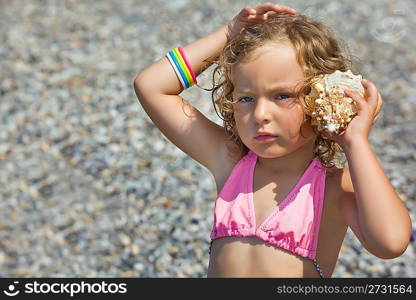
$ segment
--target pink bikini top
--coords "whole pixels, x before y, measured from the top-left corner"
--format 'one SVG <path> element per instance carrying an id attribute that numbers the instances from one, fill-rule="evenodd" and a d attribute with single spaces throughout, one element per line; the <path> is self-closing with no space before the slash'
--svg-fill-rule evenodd
<path id="1" fill-rule="evenodd" d="M 319 162 L 318 158 L 313 159 L 290 193 L 286 197 L 255 231 L 256 224 L 253 200 L 253 175 L 258 156 L 253 151 L 249 150 L 248 154 L 241 159 L 235 166 L 215 201 L 214 221 L 211 233 L 211 242 L 217 238 L 235 236 L 255 236 L 273 246 L 284 249 L 293 253 L 315 261 L 320 221 L 323 206 L 326 174 L 326 168 Z"/>

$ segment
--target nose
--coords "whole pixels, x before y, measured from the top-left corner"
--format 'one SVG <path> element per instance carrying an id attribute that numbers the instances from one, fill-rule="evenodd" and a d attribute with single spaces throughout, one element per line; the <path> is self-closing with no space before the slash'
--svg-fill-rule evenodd
<path id="1" fill-rule="evenodd" d="M 256 121 L 256 122 L 260 123 L 269 122 L 271 119 L 271 107 L 272 103 L 268 99 L 264 97 L 259 97 L 261 98 L 257 98 L 254 109 L 253 116 Z"/>

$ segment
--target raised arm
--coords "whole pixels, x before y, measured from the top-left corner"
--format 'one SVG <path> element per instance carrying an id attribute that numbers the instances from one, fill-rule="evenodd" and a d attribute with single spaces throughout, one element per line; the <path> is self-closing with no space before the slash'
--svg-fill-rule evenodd
<path id="1" fill-rule="evenodd" d="M 354 143 L 350 146 L 346 152 L 346 156 L 349 164 L 349 171 L 347 172 L 350 176 L 349 184 L 346 187 L 346 197 L 342 199 L 342 211 L 349 225 L 367 250 L 378 257 L 386 259 L 390 259 L 398 257 L 405 251 L 409 244 L 412 230 L 411 220 L 408 211 L 403 202 L 397 194 L 390 182 L 376 156 L 372 150 L 368 141 L 361 140 Z"/>
<path id="2" fill-rule="evenodd" d="M 345 194 L 341 201 L 341 210 L 348 224 L 367 250 L 380 258 L 389 259 L 400 256 L 408 247 L 412 230 L 412 226 L 409 213 L 403 202 L 397 194 L 389 180 L 371 147 L 368 138 L 369 133 L 383 104 L 381 97 L 373 83 L 364 79 L 363 84 L 369 96 L 365 99 L 353 92 L 345 92 L 350 97 L 358 104 L 358 114 L 351 122 L 343 134 L 332 137 L 343 149 L 348 161 L 347 178 L 346 183 L 343 187 Z"/>
<path id="3" fill-rule="evenodd" d="M 135 78 L 134 85 L 138 98 L 142 104 L 150 101 L 154 94 L 169 95 L 177 95 L 181 93 L 183 89 L 169 61 L 165 56 L 151 65 L 143 71 Z M 210 65 L 204 62 L 218 55 L 225 45 L 227 41 L 227 26 L 225 25 L 220 28 L 216 31 L 182 48 L 186 54 L 186 58 L 190 64 L 192 69 L 196 76 L 203 72 Z"/>
<path id="4" fill-rule="evenodd" d="M 145 111 L 155 124 L 167 138 L 179 148 L 211 171 L 214 175 L 223 168 L 223 162 L 218 158 L 225 157 L 226 151 L 225 142 L 227 138 L 224 128 L 209 120 L 198 110 L 178 95 L 184 90 L 168 59 L 163 57 L 140 73 L 134 80 L 134 87 L 137 97 Z M 229 23 L 216 31 L 182 48 L 191 67 L 196 76 L 210 66 L 205 61 L 218 56 L 225 46 L 227 41 L 232 39 L 244 29 L 255 23 L 263 22 L 268 17 L 284 11 L 290 11 L 290 8 L 275 5 L 271 3 L 259 5 L 256 9 L 245 8 Z"/>
<path id="5" fill-rule="evenodd" d="M 137 97 L 148 116 L 166 137 L 180 149 L 214 173 L 216 166 L 215 161 L 224 145 L 226 136 L 223 127 L 218 125 L 207 118 L 198 110 L 178 95 L 184 90 L 167 57 L 163 57 L 140 73 L 134 80 L 134 87 Z M 191 67 L 196 76 L 210 65 L 203 62 L 218 55 L 227 42 L 227 36 L 226 25 L 216 31 L 182 48 Z"/>

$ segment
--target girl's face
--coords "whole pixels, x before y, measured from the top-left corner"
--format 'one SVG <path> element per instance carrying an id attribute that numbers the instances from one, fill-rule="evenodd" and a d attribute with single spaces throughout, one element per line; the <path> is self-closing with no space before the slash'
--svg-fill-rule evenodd
<path id="1" fill-rule="evenodd" d="M 249 148 L 263 157 L 269 158 L 283 156 L 292 152 L 306 144 L 314 143 L 316 136 L 309 122 L 302 123 L 304 113 L 301 104 L 296 102 L 294 96 L 296 84 L 300 84 L 304 77 L 303 71 L 296 59 L 295 50 L 290 41 L 283 41 L 278 43 L 268 44 L 256 51 L 255 56 L 247 62 L 238 62 L 232 70 L 234 87 L 233 98 L 234 116 L 238 133 L 243 143 Z M 256 140 L 255 136 L 258 131 L 266 131 L 278 137 L 270 141 L 264 142 Z M 301 126 L 303 137 L 300 132 Z"/>

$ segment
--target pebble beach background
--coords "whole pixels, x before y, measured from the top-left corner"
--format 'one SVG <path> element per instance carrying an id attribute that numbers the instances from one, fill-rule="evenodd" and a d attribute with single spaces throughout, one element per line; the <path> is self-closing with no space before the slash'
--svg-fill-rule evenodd
<path id="1" fill-rule="evenodd" d="M 246 5 L 254 7 L 262 2 L 248 1 L 131 0 L 127 1 L 44 1 L 0 0 L 0 277 L 205 277 L 208 264 L 209 235 L 213 220 L 213 208 L 216 192 L 214 179 L 208 170 L 189 157 L 163 136 L 144 111 L 134 94 L 133 81 L 140 71 L 175 47 L 188 44 L 216 30 L 227 22 Z M 416 202 L 416 117 L 416 73 L 415 0 L 305 1 L 280 1 L 302 13 L 325 22 L 349 47 L 351 53 L 360 59 L 363 76 L 375 82 L 383 97 L 384 104 L 382 116 L 371 131 L 370 141 L 389 178 L 407 207 L 415 224 Z M 332 277 L 416 277 L 416 252 L 415 232 L 407 250 L 401 257 L 390 260 L 379 259 L 365 250 L 349 229 Z M 182 96 L 212 120 L 222 125 L 212 106 L 210 93 L 194 87 L 183 92 Z M 210 87 L 211 67 L 197 78 L 202 86 Z"/>

